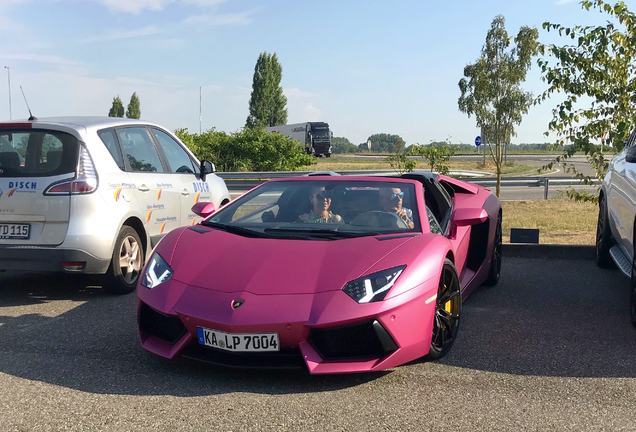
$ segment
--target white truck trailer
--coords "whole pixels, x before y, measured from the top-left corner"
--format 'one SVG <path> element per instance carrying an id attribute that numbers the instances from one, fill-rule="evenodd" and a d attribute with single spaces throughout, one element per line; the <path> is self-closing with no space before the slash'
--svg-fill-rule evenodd
<path id="1" fill-rule="evenodd" d="M 330 157 L 332 148 L 331 144 L 332 134 L 329 129 L 328 123 L 324 122 L 306 122 L 302 123 L 275 126 L 266 128 L 266 130 L 272 133 L 279 133 L 284 134 L 295 140 L 299 141 L 308 154 L 313 154 L 318 157 Z"/>

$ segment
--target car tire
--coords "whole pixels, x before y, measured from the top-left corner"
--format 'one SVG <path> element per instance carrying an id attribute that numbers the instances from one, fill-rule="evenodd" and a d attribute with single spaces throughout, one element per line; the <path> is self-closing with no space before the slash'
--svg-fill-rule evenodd
<path id="1" fill-rule="evenodd" d="M 134 291 L 144 265 L 145 255 L 142 242 L 136 230 L 129 226 L 123 226 L 115 242 L 110 266 L 104 278 L 103 288 L 113 294 L 127 294 Z"/>
<path id="2" fill-rule="evenodd" d="M 629 305 L 630 313 L 630 319 L 633 325 L 636 327 L 636 255 L 632 260 L 632 271 L 631 284 L 630 307 Z"/>
<path id="3" fill-rule="evenodd" d="M 609 252 L 612 245 L 612 241 L 611 230 L 609 224 L 609 219 L 606 198 L 604 195 L 599 198 L 599 213 L 597 222 L 596 243 L 596 261 L 598 266 L 604 268 L 610 268 L 614 264 Z"/>
<path id="4" fill-rule="evenodd" d="M 494 243 L 493 248 L 493 252 L 491 260 L 491 264 L 488 276 L 484 284 L 490 286 L 494 286 L 498 283 L 500 276 L 502 260 L 502 219 L 501 214 L 499 214 L 495 231 Z"/>
<path id="5" fill-rule="evenodd" d="M 429 353 L 425 358 L 428 360 L 436 360 L 445 356 L 450 350 L 456 338 L 460 322 L 462 303 L 462 298 L 458 275 L 454 265 L 452 261 L 446 258 L 441 272 L 433 320 L 433 331 Z"/>
<path id="6" fill-rule="evenodd" d="M 633 325 L 636 327 L 636 288 L 632 286 L 632 290 L 630 302 L 630 319 Z"/>

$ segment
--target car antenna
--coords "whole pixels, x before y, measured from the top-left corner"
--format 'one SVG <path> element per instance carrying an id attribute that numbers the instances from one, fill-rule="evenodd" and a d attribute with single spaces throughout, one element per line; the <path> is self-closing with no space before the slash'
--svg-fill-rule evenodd
<path id="1" fill-rule="evenodd" d="M 20 88 L 22 92 L 23 96 L 29 112 L 30 116 L 28 120 L 30 121 L 34 121 L 38 119 L 36 117 L 32 115 L 29 105 L 21 85 L 20 84 Z"/>

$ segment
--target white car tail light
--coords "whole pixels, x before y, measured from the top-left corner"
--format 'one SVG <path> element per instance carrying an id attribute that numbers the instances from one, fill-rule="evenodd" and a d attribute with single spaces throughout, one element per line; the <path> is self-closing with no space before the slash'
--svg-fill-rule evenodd
<path id="1" fill-rule="evenodd" d="M 54 183 L 48 186 L 44 191 L 44 195 L 86 194 L 94 192 L 97 188 L 98 184 L 98 179 L 95 167 L 86 147 L 80 144 L 80 151 L 75 178 Z"/>

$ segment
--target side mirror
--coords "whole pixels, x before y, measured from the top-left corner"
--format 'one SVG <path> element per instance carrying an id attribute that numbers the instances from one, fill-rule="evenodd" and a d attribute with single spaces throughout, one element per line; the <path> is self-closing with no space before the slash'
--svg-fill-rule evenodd
<path id="1" fill-rule="evenodd" d="M 214 164 L 211 162 L 206 160 L 202 160 L 204 161 L 201 161 L 200 170 L 200 175 L 202 180 L 205 180 L 205 176 L 212 173 L 216 172 Z"/>
<path id="2" fill-rule="evenodd" d="M 198 202 L 191 208 L 192 212 L 196 214 L 201 217 L 205 218 L 207 217 L 215 211 L 215 207 L 213 203 L 209 202 Z"/>
<path id="3" fill-rule="evenodd" d="M 488 218 L 488 213 L 485 209 L 479 208 L 459 208 L 454 211 L 451 218 L 455 226 L 467 226 L 474 225 L 485 222 Z"/>
<path id="4" fill-rule="evenodd" d="M 628 163 L 635 163 L 636 161 L 636 146 L 632 144 L 632 146 L 627 148 L 625 155 L 625 161 Z"/>

